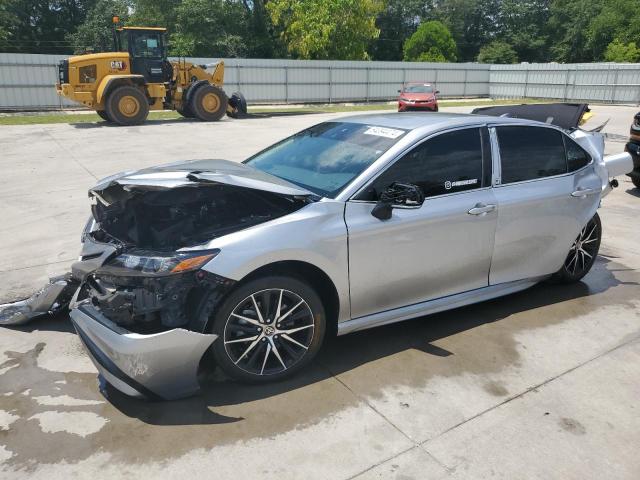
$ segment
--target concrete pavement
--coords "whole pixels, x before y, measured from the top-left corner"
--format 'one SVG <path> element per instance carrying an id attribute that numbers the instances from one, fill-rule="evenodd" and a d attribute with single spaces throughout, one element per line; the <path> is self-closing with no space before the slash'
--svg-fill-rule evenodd
<path id="1" fill-rule="evenodd" d="M 0 478 L 183 478 L 187 477 L 308 479 L 389 478 L 444 478 L 637 479 L 640 475 L 640 417 L 636 400 L 640 397 L 640 249 L 638 245 L 640 194 L 626 178 L 621 180 L 621 186 L 605 199 L 601 212 L 604 234 L 599 260 L 583 282 L 569 286 L 541 285 L 501 299 L 338 338 L 329 344 L 308 371 L 286 382 L 267 386 L 243 386 L 213 378 L 206 379 L 203 395 L 176 402 L 150 403 L 131 400 L 109 390 L 106 398 L 99 392 L 94 369 L 64 315 L 0 333 Z M 63 272 L 77 254 L 79 235 L 89 211 L 86 191 L 97 178 L 119 171 L 182 159 L 216 157 L 238 160 L 299 129 L 343 114 L 262 117 L 211 124 L 168 121 L 127 128 L 93 124 L 1 127 L 0 227 L 0 300 L 13 299 L 40 285 L 48 275 Z M 636 108 L 595 106 L 594 125 L 609 117 L 607 152 L 619 152 Z"/>

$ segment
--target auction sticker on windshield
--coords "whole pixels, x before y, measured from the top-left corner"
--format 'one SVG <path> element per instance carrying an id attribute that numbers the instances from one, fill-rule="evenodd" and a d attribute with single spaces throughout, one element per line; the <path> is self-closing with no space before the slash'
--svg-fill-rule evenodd
<path id="1" fill-rule="evenodd" d="M 394 139 L 400 136 L 405 132 L 402 130 L 376 126 L 369 126 L 367 130 L 363 133 L 367 135 L 372 135 L 384 137 Z"/>

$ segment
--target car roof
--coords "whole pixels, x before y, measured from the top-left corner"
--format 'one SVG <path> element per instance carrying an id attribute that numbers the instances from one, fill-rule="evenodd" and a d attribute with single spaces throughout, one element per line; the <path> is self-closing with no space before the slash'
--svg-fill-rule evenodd
<path id="1" fill-rule="evenodd" d="M 527 124 L 543 126 L 549 126 L 551 125 L 540 122 L 516 118 L 490 116 L 486 115 L 463 114 L 457 113 L 425 113 L 421 112 L 411 113 L 402 112 L 404 113 L 387 113 L 356 115 L 341 118 L 336 121 L 372 125 L 409 130 L 438 130 L 448 127 L 459 127 L 468 125 L 493 124 L 499 123 L 502 124 Z"/>

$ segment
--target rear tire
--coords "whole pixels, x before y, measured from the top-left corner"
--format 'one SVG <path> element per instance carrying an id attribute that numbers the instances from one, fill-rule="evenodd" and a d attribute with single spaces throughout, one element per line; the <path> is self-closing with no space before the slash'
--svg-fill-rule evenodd
<path id="1" fill-rule="evenodd" d="M 198 87 L 194 93 L 189 106 L 189 110 L 193 113 L 195 117 L 202 121 L 218 121 L 224 116 L 227 110 L 228 98 L 223 90 L 211 84 Z"/>
<path id="2" fill-rule="evenodd" d="M 579 281 L 589 272 L 593 265 L 597 256 L 600 247 L 602 231 L 601 222 L 597 212 L 593 217 L 581 231 L 572 246 L 562 267 L 551 279 L 560 283 L 573 283 Z"/>
<path id="3" fill-rule="evenodd" d="M 631 179 L 633 184 L 636 188 L 640 189 L 640 176 L 636 176 L 638 177 L 632 177 Z"/>
<path id="4" fill-rule="evenodd" d="M 117 87 L 108 97 L 105 105 L 107 115 L 114 122 L 120 125 L 137 125 L 143 123 L 147 118 L 149 110 L 148 102 L 144 93 L 138 88 L 129 85 Z"/>
<path id="5" fill-rule="evenodd" d="M 187 104 L 183 103 L 181 108 L 176 109 L 179 114 L 185 118 L 194 118 L 194 114 L 193 113 L 189 108 Z"/>
<path id="6" fill-rule="evenodd" d="M 220 337 L 212 344 L 212 353 L 217 364 L 231 378 L 248 383 L 264 383 L 281 380 L 294 374 L 306 366 L 315 356 L 322 345 L 326 328 L 325 309 L 316 291 L 303 281 L 296 278 L 283 276 L 268 276 L 250 281 L 230 293 L 214 314 L 212 332 Z"/>
<path id="7" fill-rule="evenodd" d="M 106 121 L 111 123 L 112 121 L 109 117 L 105 110 L 99 110 L 101 111 L 96 111 L 99 117 Z"/>

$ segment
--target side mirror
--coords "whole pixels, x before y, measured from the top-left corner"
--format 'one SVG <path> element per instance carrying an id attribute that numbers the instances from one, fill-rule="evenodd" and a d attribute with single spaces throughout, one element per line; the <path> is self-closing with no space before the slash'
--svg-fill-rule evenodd
<path id="1" fill-rule="evenodd" d="M 437 90 L 436 89 L 435 94 L 439 94 L 440 92 L 441 91 Z"/>
<path id="2" fill-rule="evenodd" d="M 392 214 L 392 206 L 390 203 L 384 202 L 379 201 L 374 207 L 371 212 L 371 215 L 380 220 L 387 220 L 391 218 Z"/>
<path id="3" fill-rule="evenodd" d="M 424 195 L 421 189 L 417 185 L 395 182 L 383 191 L 378 202 L 370 213 L 375 217 L 381 220 L 387 220 L 391 218 L 392 214 L 392 210 L 394 206 L 418 207 L 422 205 L 424 201 Z"/>

